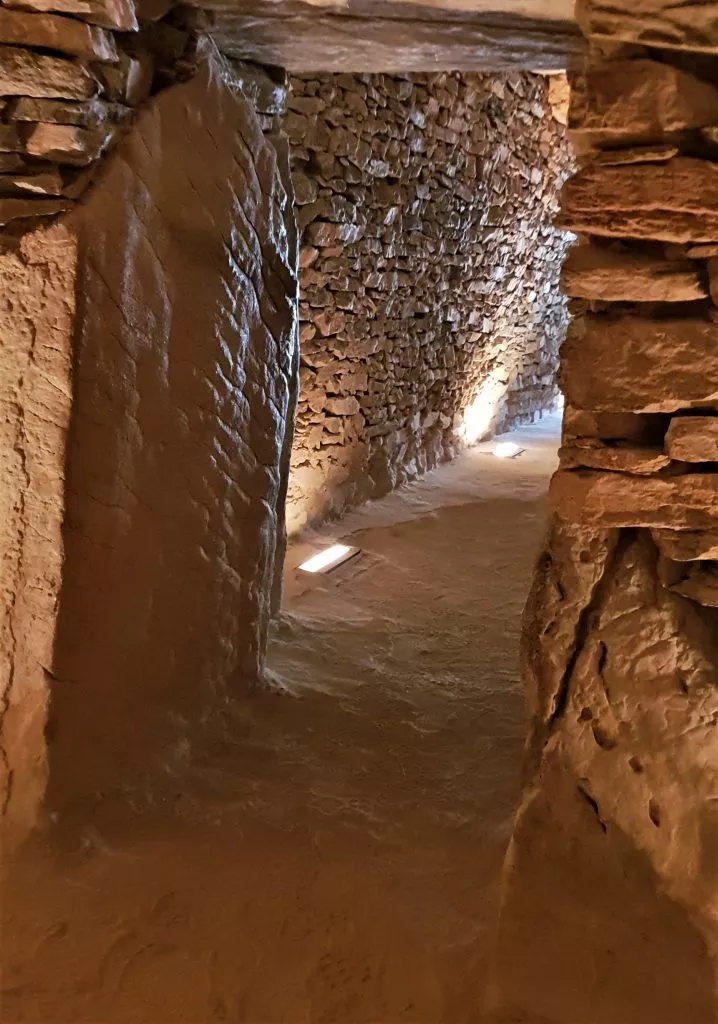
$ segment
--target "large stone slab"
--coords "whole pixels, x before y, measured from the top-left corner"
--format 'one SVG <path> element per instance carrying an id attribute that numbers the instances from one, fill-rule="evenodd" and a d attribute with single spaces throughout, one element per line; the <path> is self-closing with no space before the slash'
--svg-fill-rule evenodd
<path id="1" fill-rule="evenodd" d="M 75 100 L 87 99 L 98 93 L 99 85 L 93 75 L 78 63 L 62 58 L 14 47 L 0 46 L 0 96 L 54 97 Z"/>
<path id="2" fill-rule="evenodd" d="M 672 459 L 688 462 L 718 462 L 718 415 L 711 417 L 702 416 L 673 418 L 666 435 L 666 449 Z"/>
<path id="3" fill-rule="evenodd" d="M 670 458 L 665 452 L 654 448 L 595 444 L 590 446 L 572 445 L 564 445 L 559 451 L 561 466 L 566 469 L 577 468 L 589 468 L 615 472 L 643 475 L 652 475 L 670 464 Z"/>
<path id="4" fill-rule="evenodd" d="M 718 474 L 690 474 L 676 477 L 640 476 L 588 470 L 559 470 L 552 480 L 550 492 L 553 508 L 562 520 L 599 528 L 628 527 L 654 527 L 666 529 L 710 530 L 718 528 Z"/>
<path id="5" fill-rule="evenodd" d="M 38 12 L 56 12 L 72 16 L 96 25 L 121 31 L 136 31 L 138 26 L 133 0 L 4 0 L 4 6 Z"/>
<path id="6" fill-rule="evenodd" d="M 699 267 L 695 261 L 669 261 L 627 250 L 617 250 L 588 244 L 575 246 L 569 252 L 562 271 L 562 284 L 564 292 L 569 296 L 595 300 L 641 302 L 665 302 L 688 301 L 704 298 L 707 294 L 707 288 Z"/>
<path id="7" fill-rule="evenodd" d="M 573 22 L 539 20 L 508 13 L 473 13 L 467 9 L 450 11 L 444 4 L 440 15 L 419 4 L 375 4 L 371 12 L 362 16 L 353 11 L 331 10 L 314 5 L 279 4 L 257 9 L 256 3 L 216 3 L 213 34 L 224 53 L 244 60 L 285 67 L 294 72 L 390 72 L 461 70 L 488 71 L 518 69 L 562 70 L 579 66 L 585 45 Z"/>
<path id="8" fill-rule="evenodd" d="M 660 551 L 665 557 L 674 561 L 682 562 L 706 560 L 718 560 L 718 529 L 711 531 L 683 531 L 658 529 L 652 531 L 652 536 Z"/>
<path id="9" fill-rule="evenodd" d="M 568 182 L 563 190 L 558 225 L 579 234 L 661 240 L 671 242 L 718 242 L 718 164 L 690 158 L 679 157 L 662 164 L 652 165 L 649 171 L 641 164 L 615 167 L 589 165 Z"/>
<path id="10" fill-rule="evenodd" d="M 31 13 L 0 8 L 0 43 L 16 46 L 28 46 L 56 51 L 91 60 L 112 62 L 118 59 L 117 47 L 111 34 L 97 26 L 90 25 L 78 20 L 45 13 Z"/>
<path id="11" fill-rule="evenodd" d="M 698 79 L 686 71 L 650 59 L 635 59 L 602 63 L 589 68 L 584 75 L 577 76 L 572 90 L 569 120 L 570 128 L 597 143 L 606 142 L 611 143 L 631 141 L 638 143 L 656 142 L 673 133 L 718 124 L 718 92 L 714 86 Z"/>
<path id="12" fill-rule="evenodd" d="M 573 406 L 596 411 L 669 413 L 718 401 L 718 325 L 704 319 L 680 317 L 659 319 L 632 313 L 585 314 L 572 320 L 562 351 L 562 384 L 567 399 Z"/>
<path id="13" fill-rule="evenodd" d="M 655 46 L 718 53 L 718 20 L 715 0 L 689 0 L 683 3 L 672 0 L 626 0 L 618 3 L 613 0 L 577 0 L 576 16 L 583 31 L 590 36 Z"/>

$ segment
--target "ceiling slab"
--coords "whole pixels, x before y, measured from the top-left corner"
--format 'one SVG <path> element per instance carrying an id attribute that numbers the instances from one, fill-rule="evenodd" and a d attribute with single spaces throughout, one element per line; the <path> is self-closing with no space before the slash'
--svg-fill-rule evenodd
<path id="1" fill-rule="evenodd" d="M 578 65 L 585 49 L 578 28 L 571 18 L 554 16 L 570 12 L 573 3 L 560 0 L 354 0 L 344 2 L 316 0 L 206 0 L 201 5 L 213 11 L 214 35 L 220 48 L 230 56 L 283 67 L 298 73 L 323 72 L 346 72 L 493 71 L 523 69 L 555 71 Z"/>

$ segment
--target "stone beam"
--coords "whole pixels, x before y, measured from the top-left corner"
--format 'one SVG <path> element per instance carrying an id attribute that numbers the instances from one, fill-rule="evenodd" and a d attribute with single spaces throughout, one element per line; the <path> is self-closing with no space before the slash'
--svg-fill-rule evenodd
<path id="1" fill-rule="evenodd" d="M 485 4 L 448 3 L 444 6 L 410 3 L 400 0 L 351 0 L 345 5 L 328 6 L 295 2 L 255 4 L 244 0 L 212 0 L 213 34 L 220 48 L 230 56 L 285 67 L 294 72 L 410 72 L 450 70 L 487 71 L 522 69 L 556 71 L 577 65 L 583 52 L 583 44 L 575 24 L 567 17 L 556 17 L 567 5 L 522 3 L 488 11 Z M 551 19 L 542 15 L 548 9 Z"/>

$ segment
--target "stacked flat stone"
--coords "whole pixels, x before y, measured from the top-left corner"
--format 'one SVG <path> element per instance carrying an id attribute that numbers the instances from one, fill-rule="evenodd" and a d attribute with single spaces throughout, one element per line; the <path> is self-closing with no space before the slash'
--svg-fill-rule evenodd
<path id="1" fill-rule="evenodd" d="M 290 137 L 299 223 L 302 232 L 300 296 L 302 375 L 288 515 L 291 528 L 387 491 L 453 455 L 466 437 L 465 411 L 478 399 L 476 417 L 484 434 L 530 419 L 555 403 L 559 343 L 564 337 L 567 315 L 557 284 L 568 236 L 552 227 L 559 189 L 572 166 L 571 151 L 549 98 L 561 92 L 541 75 L 453 74 L 400 76 L 376 74 L 293 77 L 286 128 Z"/>
<path id="2" fill-rule="evenodd" d="M 70 209 L 91 181 L 101 156 L 113 145 L 133 112 L 151 93 L 189 75 L 195 66 L 196 37 L 193 27 L 197 15 L 189 15 L 169 0 L 2 0 L 0 11 L 0 231 L 21 234 L 32 218 L 52 216 Z"/>
<path id="3" fill-rule="evenodd" d="M 713 2 L 660 0 L 583 0 L 577 13 L 592 50 L 587 71 L 573 83 L 569 121 L 580 157 L 580 171 L 564 188 L 559 225 L 579 235 L 562 277 L 574 312 L 560 363 L 566 405 L 561 465 L 551 488 L 552 523 L 547 549 L 539 563 L 524 621 L 524 681 L 533 718 L 525 790 L 516 822 L 502 903 L 497 1019 L 708 1021 L 716 1017 L 713 980 L 702 994 L 691 976 L 699 957 L 678 934 L 695 935 L 706 950 L 712 980 L 718 946 L 718 861 L 716 857 L 718 770 L 718 293 L 718 26 Z M 676 916 L 663 916 L 667 900 Z"/>
<path id="4" fill-rule="evenodd" d="M 581 155 L 581 170 L 564 190 L 559 225 L 579 234 L 581 242 L 570 251 L 563 274 L 564 290 L 573 297 L 576 314 L 563 350 L 562 378 L 568 404 L 561 471 L 554 481 L 553 492 L 560 515 L 570 521 L 615 527 L 650 527 L 664 556 L 689 551 L 685 540 L 671 536 L 672 531 L 688 530 L 694 540 L 689 561 L 714 560 L 713 532 L 718 528 L 718 309 L 718 84 L 709 38 L 711 29 L 703 4 L 691 8 L 691 18 L 680 18 L 665 7 L 647 15 L 616 12 L 611 4 L 593 3 L 583 11 L 583 24 L 592 44 L 593 58 L 589 72 L 575 83 L 569 123 Z M 713 584 L 703 593 L 706 604 L 717 604 Z M 701 568 L 685 564 L 684 575 L 703 573 Z"/>

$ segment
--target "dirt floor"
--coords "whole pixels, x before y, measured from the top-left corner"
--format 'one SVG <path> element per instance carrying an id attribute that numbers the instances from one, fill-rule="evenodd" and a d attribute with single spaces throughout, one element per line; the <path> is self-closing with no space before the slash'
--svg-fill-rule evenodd
<path id="1" fill-rule="evenodd" d="M 3 892 L 3 1022 L 115 1024 L 202 1024 L 206 1022 L 387 1024 L 480 1022 L 495 921 L 498 876 L 517 798 L 525 717 L 516 671 L 520 614 L 544 528 L 544 495 L 555 460 L 558 421 L 550 420 L 512 437 L 528 449 L 516 460 L 498 460 L 480 446 L 417 483 L 348 516 L 289 549 L 285 610 L 271 643 L 270 691 L 228 713 L 220 742 L 176 751 L 154 791 L 98 804 L 90 823 L 59 820 L 7 866 Z M 301 578 L 294 568 L 309 550 L 345 538 L 362 549 L 358 558 L 326 579 Z"/>

